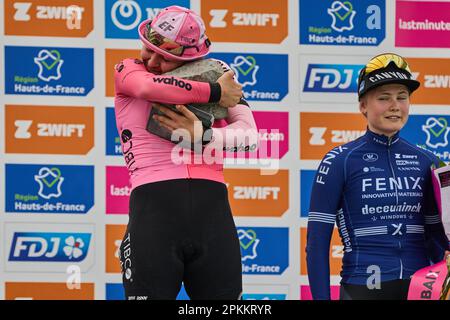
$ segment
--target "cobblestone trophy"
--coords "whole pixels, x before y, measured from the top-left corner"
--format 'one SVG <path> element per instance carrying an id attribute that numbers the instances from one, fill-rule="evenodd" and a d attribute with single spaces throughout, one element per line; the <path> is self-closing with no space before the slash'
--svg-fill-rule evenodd
<path id="1" fill-rule="evenodd" d="M 227 69 L 220 61 L 213 59 L 201 59 L 182 65 L 182 66 L 164 74 L 166 76 L 175 76 L 184 79 L 212 83 L 217 81 L 217 80 Z M 197 116 L 202 121 L 204 128 L 210 128 L 215 120 L 223 119 L 227 117 L 228 113 L 228 109 L 220 106 L 218 103 L 207 103 L 203 104 L 190 104 L 186 107 Z M 166 129 L 158 124 L 153 118 L 153 114 L 161 115 L 162 113 L 153 107 L 148 120 L 147 127 L 148 131 L 172 142 L 170 132 Z M 174 105 L 161 104 L 163 105 L 178 113 L 178 112 Z"/>

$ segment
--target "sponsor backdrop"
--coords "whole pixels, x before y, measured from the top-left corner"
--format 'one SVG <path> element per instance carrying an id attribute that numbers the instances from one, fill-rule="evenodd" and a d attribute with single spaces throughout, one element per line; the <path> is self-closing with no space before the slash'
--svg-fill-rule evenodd
<path id="1" fill-rule="evenodd" d="M 176 4 L 189 7 L 201 14 L 213 44 L 211 56 L 226 61 L 234 71 L 250 104 L 260 131 L 260 140 L 269 143 L 268 150 L 252 153 L 260 161 L 250 162 L 248 154 L 238 162 L 226 161 L 225 176 L 241 246 L 244 287 L 243 298 L 248 300 L 269 299 L 311 299 L 305 259 L 308 209 L 311 188 L 318 163 L 325 153 L 337 145 L 351 141 L 365 133 L 365 121 L 358 111 L 356 88 L 358 72 L 369 58 L 381 52 L 396 52 L 408 58 L 415 76 L 423 84 L 414 96 L 410 119 L 402 134 L 413 143 L 433 152 L 445 161 L 450 161 L 450 1 L 370 0 L 325 1 L 307 0 L 260 1 L 256 0 L 94 0 L 6 0 L 0 2 L 1 74 L 0 80 L 1 96 L 0 121 L 2 125 L 0 179 L 3 186 L 0 196 L 0 299 L 123 299 L 118 251 L 127 224 L 130 187 L 115 123 L 113 69 L 115 64 L 125 57 L 139 57 L 140 43 L 136 34 L 138 25 L 143 19 L 152 18 L 165 6 Z M 336 229 L 330 248 L 331 291 L 333 299 L 338 298 L 343 247 Z M 270 175 L 261 175 L 262 160 L 279 166 L 279 170 Z M 190 299 L 182 288 L 177 298 Z"/>

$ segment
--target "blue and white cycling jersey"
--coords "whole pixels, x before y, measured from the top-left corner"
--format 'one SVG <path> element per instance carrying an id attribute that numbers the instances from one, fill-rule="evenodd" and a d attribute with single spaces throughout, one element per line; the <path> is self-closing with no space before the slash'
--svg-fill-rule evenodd
<path id="1" fill-rule="evenodd" d="M 329 280 L 329 255 L 330 243 L 334 225 L 337 224 L 344 248 L 343 266 L 341 274 L 343 283 L 366 285 L 369 277 L 373 275 L 374 266 L 381 270 L 381 282 L 409 278 L 415 271 L 441 259 L 448 244 L 434 199 L 431 181 L 431 164 L 438 165 L 439 159 L 431 153 L 408 143 L 397 134 L 390 138 L 367 131 L 365 135 L 351 142 L 335 148 L 325 155 L 320 164 L 313 183 L 308 221 L 307 254 L 308 277 L 314 299 L 330 299 Z"/>

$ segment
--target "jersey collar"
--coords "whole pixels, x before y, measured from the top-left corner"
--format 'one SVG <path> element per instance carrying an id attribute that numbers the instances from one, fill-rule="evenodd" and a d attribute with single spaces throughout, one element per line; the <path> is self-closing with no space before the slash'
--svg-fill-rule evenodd
<path id="1" fill-rule="evenodd" d="M 391 137 L 386 137 L 388 136 L 378 134 L 373 132 L 367 127 L 367 130 L 365 135 L 367 139 L 371 142 L 376 144 L 381 145 L 388 147 L 393 145 L 398 142 L 400 138 L 399 136 L 399 132 L 398 132 Z"/>

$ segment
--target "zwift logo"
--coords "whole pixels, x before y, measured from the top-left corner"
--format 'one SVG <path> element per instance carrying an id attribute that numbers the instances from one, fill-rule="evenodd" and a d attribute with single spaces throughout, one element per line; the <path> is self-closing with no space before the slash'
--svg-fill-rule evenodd
<path id="1" fill-rule="evenodd" d="M 280 17 L 280 13 L 259 13 L 237 12 L 232 12 L 231 16 L 232 26 L 245 26 L 249 27 L 260 26 L 268 26 L 277 27 Z M 216 9 L 212 9 L 209 13 L 211 17 L 210 27 L 217 28 L 226 28 L 228 25 L 226 18 L 230 10 Z"/>
<path id="2" fill-rule="evenodd" d="M 353 93 L 357 91 L 357 82 L 359 71 L 365 66 L 361 65 L 343 65 L 321 64 L 309 64 L 307 70 L 303 90 L 305 92 L 324 92 L 347 93 Z"/>
<path id="3" fill-rule="evenodd" d="M 24 232 L 15 232 L 13 238 L 9 257 L 9 261 L 14 261 L 59 262 L 79 262 L 84 260 L 88 254 L 91 236 L 91 233 L 46 233 Z"/>
<path id="4" fill-rule="evenodd" d="M 93 20 L 94 0 L 60 0 L 56 1 L 42 0 L 4 0 L 5 20 L 5 35 L 19 36 L 70 37 L 87 37 L 89 33 L 93 30 Z"/>
<path id="5" fill-rule="evenodd" d="M 336 143 L 341 144 L 349 142 L 354 140 L 360 137 L 365 134 L 365 131 L 359 130 L 348 130 L 330 129 L 326 127 L 310 127 L 309 132 L 311 136 L 308 143 L 312 146 L 323 146 L 327 143 Z M 326 135 L 329 136 L 331 133 L 331 138 L 328 142 L 324 138 L 328 130 L 330 134 Z"/>

